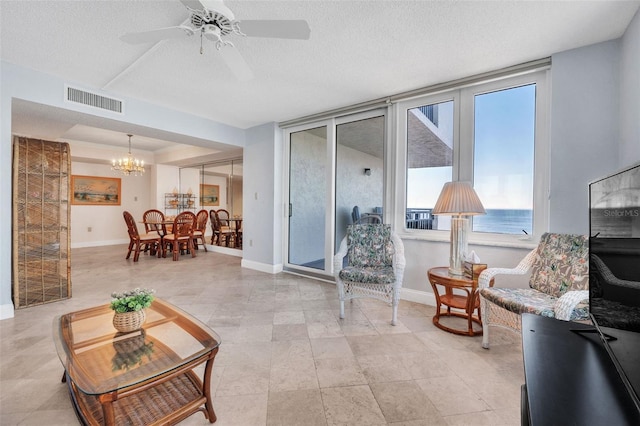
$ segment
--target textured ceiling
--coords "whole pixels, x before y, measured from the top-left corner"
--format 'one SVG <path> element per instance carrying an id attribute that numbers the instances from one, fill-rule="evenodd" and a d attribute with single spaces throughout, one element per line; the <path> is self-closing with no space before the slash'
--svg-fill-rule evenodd
<path id="1" fill-rule="evenodd" d="M 179 0 L 153 1 L 15 1 L 1 0 L 0 4 L 1 52 L 2 60 L 65 78 L 69 82 L 99 89 L 111 94 L 135 98 L 187 112 L 240 128 L 246 128 L 267 122 L 279 122 L 549 56 L 554 53 L 620 37 L 640 5 L 640 1 L 339 1 L 225 1 L 238 19 L 306 19 L 311 29 L 310 40 L 290 40 L 232 37 L 233 42 L 254 73 L 252 81 L 237 81 L 210 42 L 205 44 L 201 55 L 199 37 L 164 41 L 157 44 L 129 45 L 118 38 L 125 33 L 178 25 L 189 15 Z M 74 138 L 95 137 L 100 124 L 83 122 L 82 117 L 61 122 L 53 111 L 41 111 L 41 120 L 29 120 L 28 105 L 23 105 L 24 117 L 13 117 L 13 121 L 43 133 L 56 131 L 59 138 L 69 132 Z M 163 149 L 164 140 L 191 144 L 177 135 L 148 135 L 150 150 Z"/>

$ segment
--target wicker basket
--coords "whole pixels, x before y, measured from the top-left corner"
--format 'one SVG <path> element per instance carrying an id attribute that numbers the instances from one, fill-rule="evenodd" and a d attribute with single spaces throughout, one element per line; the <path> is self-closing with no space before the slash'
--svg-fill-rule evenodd
<path id="1" fill-rule="evenodd" d="M 146 319 L 146 314 L 144 308 L 138 311 L 119 313 L 115 312 L 113 319 L 113 325 L 115 329 L 122 333 L 126 333 L 134 331 L 139 330 Z"/>

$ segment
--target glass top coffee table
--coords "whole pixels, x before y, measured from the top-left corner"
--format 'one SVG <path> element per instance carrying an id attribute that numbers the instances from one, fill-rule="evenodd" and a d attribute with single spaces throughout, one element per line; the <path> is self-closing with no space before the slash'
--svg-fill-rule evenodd
<path id="1" fill-rule="evenodd" d="M 53 324 L 53 335 L 58 355 L 65 369 L 63 380 L 67 382 L 74 407 L 82 424 L 99 425 L 175 424 L 200 410 L 211 423 L 216 421 L 210 393 L 210 381 L 213 364 L 221 340 L 216 333 L 194 317 L 157 297 L 146 311 L 146 320 L 141 330 L 129 333 L 119 333 L 112 326 L 113 313 L 108 304 L 63 315 L 56 318 Z M 205 363 L 202 380 L 194 369 Z"/>

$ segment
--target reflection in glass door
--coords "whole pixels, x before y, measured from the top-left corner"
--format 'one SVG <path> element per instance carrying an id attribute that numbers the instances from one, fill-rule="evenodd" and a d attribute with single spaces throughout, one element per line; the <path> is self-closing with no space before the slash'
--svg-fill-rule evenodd
<path id="1" fill-rule="evenodd" d="M 288 178 L 289 187 L 287 241 L 287 260 L 284 267 L 303 274 L 326 277 L 333 273 L 332 259 L 346 233 L 347 227 L 354 223 L 353 210 L 357 205 L 361 221 L 373 219 L 377 222 L 390 222 L 384 216 L 384 159 L 386 111 L 379 109 L 328 120 L 305 128 L 293 129 L 287 133 L 289 149 Z"/>
<path id="2" fill-rule="evenodd" d="M 335 226 L 335 246 L 334 253 L 338 251 L 340 243 L 346 234 L 347 226 L 353 223 L 374 223 L 383 221 L 384 155 L 385 121 L 384 114 L 374 117 L 337 124 L 336 129 L 336 177 Z"/>
<path id="3" fill-rule="evenodd" d="M 290 134 L 289 183 L 288 264 L 296 265 L 325 271 L 325 230 L 327 195 L 327 127 L 323 126 Z"/>

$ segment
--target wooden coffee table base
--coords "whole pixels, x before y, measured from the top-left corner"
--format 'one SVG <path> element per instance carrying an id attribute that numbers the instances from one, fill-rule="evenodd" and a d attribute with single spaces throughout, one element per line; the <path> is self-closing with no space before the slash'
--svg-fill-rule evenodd
<path id="1" fill-rule="evenodd" d="M 431 268 L 428 272 L 428 277 L 434 293 L 437 308 L 435 316 L 433 318 L 433 324 L 437 327 L 448 332 L 460 335 L 475 336 L 482 335 L 482 328 L 479 330 L 473 330 L 473 322 L 482 326 L 477 282 L 462 276 L 456 276 L 448 274 L 448 268 L 444 267 Z M 444 325 L 440 323 L 440 317 L 457 317 L 467 320 L 467 329 L 455 329 Z M 452 308 L 462 310 L 463 312 L 452 311 Z M 439 287 L 444 288 L 444 292 L 440 294 Z M 454 289 L 465 294 L 460 294 L 454 293 Z M 442 306 L 446 307 L 446 311 L 442 312 Z M 477 316 L 473 315 L 477 309 Z"/>
<path id="2" fill-rule="evenodd" d="M 200 411 L 212 423 L 216 421 L 209 392 L 210 384 L 210 370 L 214 360 L 209 360 L 205 369 L 205 379 L 204 384 L 192 369 L 179 374 L 173 374 L 165 378 L 151 381 L 146 385 L 136 387 L 129 393 L 121 390 L 118 395 L 105 394 L 99 395 L 87 395 L 80 391 L 65 373 L 63 379 L 68 385 L 71 399 L 78 417 L 82 424 L 97 425 L 173 425 Z"/>
<path id="3" fill-rule="evenodd" d="M 482 322 L 480 318 L 473 316 L 469 317 L 466 313 L 453 312 L 448 310 L 447 312 L 437 312 L 433 319 L 433 324 L 437 327 L 445 331 L 456 334 L 461 335 L 473 336 L 482 335 L 482 329 L 478 330 L 474 330 L 472 325 L 474 322 L 482 327 Z M 468 322 L 468 329 L 456 329 L 448 327 L 440 323 L 440 317 L 456 317 L 466 319 Z"/>

